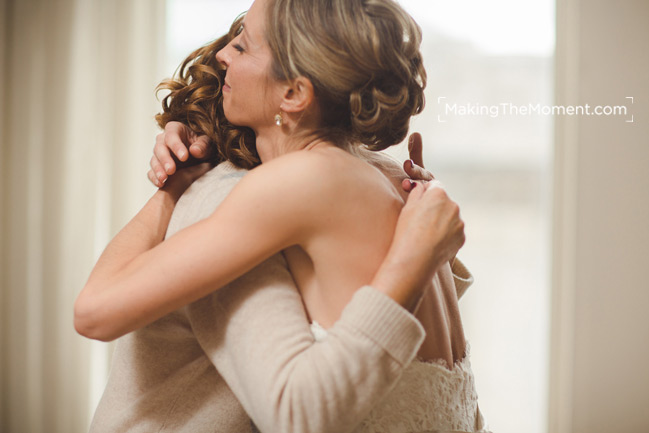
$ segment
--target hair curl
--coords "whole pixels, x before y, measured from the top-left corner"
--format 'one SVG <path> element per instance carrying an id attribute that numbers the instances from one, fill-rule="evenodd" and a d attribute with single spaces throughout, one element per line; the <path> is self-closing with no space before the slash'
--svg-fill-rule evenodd
<path id="1" fill-rule="evenodd" d="M 266 36 L 273 55 L 272 72 L 276 79 L 288 80 L 303 76 L 311 79 L 322 116 L 323 135 L 341 146 L 359 141 L 372 150 L 382 150 L 403 140 L 408 132 L 410 117 L 423 111 L 426 75 L 420 50 L 421 30 L 412 17 L 392 0 L 271 0 L 266 9 Z"/>
<path id="2" fill-rule="evenodd" d="M 185 124 L 198 134 L 207 136 L 212 147 L 211 158 L 216 163 L 228 160 L 240 167 L 249 169 L 261 163 L 256 150 L 254 132 L 248 128 L 234 126 L 226 119 L 223 109 L 222 86 L 226 72 L 216 59 L 215 54 L 228 44 L 240 32 L 243 16 L 239 16 L 233 23 L 228 33 L 216 40 L 192 52 L 183 62 L 172 78 L 163 81 L 156 87 L 156 93 L 162 90 L 171 91 L 162 100 L 163 112 L 154 116 L 161 129 L 170 121 L 178 121 Z"/>

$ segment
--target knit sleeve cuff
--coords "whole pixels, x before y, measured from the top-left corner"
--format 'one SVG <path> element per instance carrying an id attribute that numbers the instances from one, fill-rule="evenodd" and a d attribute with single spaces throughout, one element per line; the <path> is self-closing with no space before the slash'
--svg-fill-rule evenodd
<path id="1" fill-rule="evenodd" d="M 461 261 L 460 259 L 456 257 L 453 262 L 452 267 L 452 271 L 458 299 L 462 297 L 466 291 L 474 282 L 474 278 L 470 271 L 466 267 Z"/>
<path id="2" fill-rule="evenodd" d="M 398 362 L 403 365 L 410 363 L 415 356 L 425 337 L 425 331 L 417 319 L 403 307 L 386 295 L 369 286 L 364 286 L 355 293 L 352 299 L 343 312 L 341 319 L 381 347 Z"/>

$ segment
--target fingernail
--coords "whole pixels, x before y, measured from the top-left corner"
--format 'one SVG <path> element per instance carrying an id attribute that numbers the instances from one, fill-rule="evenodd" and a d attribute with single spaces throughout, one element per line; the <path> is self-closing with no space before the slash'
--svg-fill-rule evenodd
<path id="1" fill-rule="evenodd" d="M 164 166 L 166 172 L 169 174 L 172 169 L 172 167 L 170 163 L 166 163 Z"/>
<path id="2" fill-rule="evenodd" d="M 412 159 L 408 159 L 410 160 L 406 160 L 410 163 L 410 167 L 413 168 L 415 165 L 413 160 Z"/>
<path id="3" fill-rule="evenodd" d="M 415 142 L 414 141 L 414 136 L 412 135 L 410 135 L 408 142 L 411 143 Z"/>
<path id="4" fill-rule="evenodd" d="M 181 159 L 185 157 L 186 153 L 184 150 L 182 150 L 178 152 L 178 157 L 181 158 Z"/>

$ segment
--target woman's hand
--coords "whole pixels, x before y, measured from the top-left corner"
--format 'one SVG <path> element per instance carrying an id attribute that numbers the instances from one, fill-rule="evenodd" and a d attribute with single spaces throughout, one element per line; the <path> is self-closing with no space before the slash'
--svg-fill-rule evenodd
<path id="1" fill-rule="evenodd" d="M 435 179 L 427 183 L 418 182 L 412 190 L 398 220 L 393 241 L 387 256 L 377 273 L 372 283 L 375 288 L 385 293 L 406 308 L 413 309 L 421 294 L 423 288 L 443 263 L 452 259 L 465 242 L 464 223 L 460 217 L 459 206 L 450 199 L 440 182 Z"/>
<path id="2" fill-rule="evenodd" d="M 413 189 L 417 181 L 427 182 L 435 179 L 434 175 L 424 167 L 423 156 L 423 144 L 421 134 L 415 132 L 409 136 L 408 146 L 410 159 L 405 161 L 403 167 L 409 178 L 402 181 L 402 187 L 404 191 L 409 192 Z M 450 260 L 451 265 L 454 263 L 455 255 L 453 255 Z"/>
<path id="3" fill-rule="evenodd" d="M 163 132 L 157 135 L 150 164 L 151 169 L 148 172 L 148 178 L 156 187 L 162 187 L 165 183 L 170 175 L 174 174 L 177 168 L 176 157 L 178 161 L 184 162 L 189 160 L 190 155 L 198 161 L 203 160 L 209 156 L 210 152 L 209 140 L 207 136 L 203 135 L 199 136 L 183 123 L 173 121 L 167 123 Z"/>
<path id="4" fill-rule="evenodd" d="M 410 159 L 406 160 L 403 165 L 403 169 L 409 178 L 402 181 L 402 187 L 404 191 L 409 192 L 413 189 L 415 184 L 414 181 L 430 181 L 434 179 L 434 177 L 432 173 L 424 168 L 423 155 L 423 147 L 421 134 L 416 132 L 410 135 L 408 143 L 408 147 Z"/>
<path id="5" fill-rule="evenodd" d="M 212 168 L 211 163 L 201 163 L 199 164 L 182 168 L 163 185 L 162 190 L 167 192 L 177 201 L 187 188 L 196 180 Z"/>

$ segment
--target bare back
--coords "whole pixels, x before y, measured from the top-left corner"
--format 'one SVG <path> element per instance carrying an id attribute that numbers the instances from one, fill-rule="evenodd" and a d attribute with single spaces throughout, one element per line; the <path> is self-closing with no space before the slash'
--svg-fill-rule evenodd
<path id="1" fill-rule="evenodd" d="M 325 217 L 317 220 L 319 234 L 308 245 L 291 247 L 283 250 L 311 320 L 316 321 L 326 328 L 333 326 L 358 287 L 369 284 L 388 251 L 400 211 L 404 204 L 404 200 L 397 186 L 380 171 L 361 159 L 333 146 L 307 151 L 318 153 L 319 163 L 328 176 L 321 181 L 329 183 L 329 187 L 319 190 L 320 194 L 313 197 L 313 205 L 320 208 Z M 426 291 L 417 315 L 427 331 L 427 338 L 419 353 L 422 359 L 444 359 L 449 365 L 464 357 L 465 341 L 450 266 L 446 265 L 435 277 L 433 283 Z"/>

